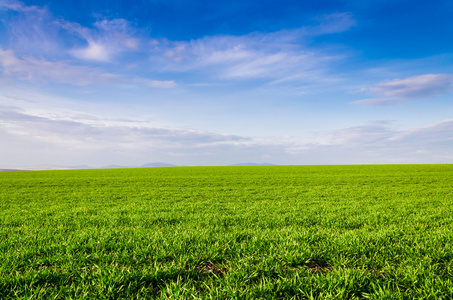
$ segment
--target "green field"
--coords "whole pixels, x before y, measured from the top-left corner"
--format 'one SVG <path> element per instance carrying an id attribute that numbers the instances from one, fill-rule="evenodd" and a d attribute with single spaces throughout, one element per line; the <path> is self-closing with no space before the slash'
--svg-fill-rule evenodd
<path id="1" fill-rule="evenodd" d="M 453 299 L 453 165 L 373 165 L 367 166 L 194 167 L 131 169 L 0 172 L 0 299 L 152 299 L 156 298 L 197 299 L 354 299 Z"/>

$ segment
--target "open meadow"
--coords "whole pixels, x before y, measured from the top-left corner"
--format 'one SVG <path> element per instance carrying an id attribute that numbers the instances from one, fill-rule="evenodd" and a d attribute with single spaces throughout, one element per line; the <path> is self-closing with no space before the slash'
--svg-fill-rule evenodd
<path id="1" fill-rule="evenodd" d="M 197 167 L 0 172 L 0 299 L 143 299 L 147 298 L 212 299 L 453 299 L 453 165 L 362 165 L 358 166 L 271 166 L 249 167 Z"/>

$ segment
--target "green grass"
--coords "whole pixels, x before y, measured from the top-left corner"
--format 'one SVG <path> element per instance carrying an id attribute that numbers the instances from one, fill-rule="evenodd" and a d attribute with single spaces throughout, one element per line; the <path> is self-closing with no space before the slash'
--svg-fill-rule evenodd
<path id="1" fill-rule="evenodd" d="M 0 299 L 142 299 L 146 298 L 215 299 L 453 299 L 453 165 L 375 165 L 371 166 L 281 166 L 259 167 L 200 167 L 60 171 L 0 172 Z"/>

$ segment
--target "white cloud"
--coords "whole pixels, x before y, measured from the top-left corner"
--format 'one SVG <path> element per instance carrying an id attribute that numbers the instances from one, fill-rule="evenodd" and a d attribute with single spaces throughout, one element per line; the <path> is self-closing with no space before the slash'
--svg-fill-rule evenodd
<path id="1" fill-rule="evenodd" d="M 18 1 L 0 1 L 0 10 L 5 10 L 14 11 L 15 13 L 8 12 L 1 15 L 2 27 L 2 35 L 4 35 L 3 44 L 3 48 L 11 48 L 21 53 L 32 53 L 39 56 L 47 56 L 56 57 L 62 54 L 61 49 L 59 44 L 58 29 L 52 26 L 53 19 L 49 11 L 45 8 L 34 6 L 28 6 Z"/>
<path id="2" fill-rule="evenodd" d="M 166 81 L 152 80 L 141 78 L 126 78 L 122 76 L 110 73 L 103 72 L 99 69 L 83 66 L 76 66 L 61 62 L 54 62 L 45 60 L 41 60 L 31 57 L 17 57 L 12 50 L 4 50 L 0 48 L 0 78 L 7 81 L 16 80 L 21 80 L 33 82 L 44 83 L 48 81 L 83 86 L 89 85 L 106 84 L 140 85 L 147 86 L 154 88 L 173 88 L 178 85 L 173 81 Z"/>
<path id="3" fill-rule="evenodd" d="M 37 6 L 27 6 L 22 2 L 14 0 L 2 0 L 2 2 L 0 2 L 0 9 L 4 9 L 11 10 L 19 12 L 32 12 L 36 13 L 45 14 L 48 12 L 45 8 L 41 8 Z"/>
<path id="4" fill-rule="evenodd" d="M 40 82 L 48 80 L 56 82 L 78 85 L 103 84 L 110 84 L 122 82 L 122 79 L 116 75 L 108 73 L 103 73 L 96 69 L 83 66 L 75 66 L 60 62 L 56 62 L 41 60 L 31 57 L 18 58 L 12 50 L 6 50 L 0 49 L 0 65 L 2 68 L 2 73 L 0 73 L 4 79 L 9 80 L 15 79 Z"/>
<path id="5" fill-rule="evenodd" d="M 312 27 L 311 31 L 312 35 L 319 35 L 337 33 L 343 32 L 348 30 L 357 24 L 356 20 L 352 17 L 354 16 L 350 13 L 334 13 L 318 18 L 320 24 Z"/>
<path id="6" fill-rule="evenodd" d="M 78 112 L 34 111 L 23 110 L 9 106 L 0 106 L 0 135 L 8 146 L 1 149 L 2 157 L 14 157 L 17 162 L 23 160 L 23 164 L 60 163 L 64 160 L 66 165 L 81 164 L 93 164 L 97 166 L 104 164 L 124 162 L 130 164 L 127 160 L 134 158 L 137 165 L 152 161 L 165 161 L 188 165 L 199 164 L 225 165 L 245 161 L 259 161 L 263 158 L 272 163 L 294 164 L 409 163 L 447 163 L 453 160 L 451 152 L 453 148 L 453 119 L 447 120 L 408 130 L 398 130 L 391 127 L 391 123 L 378 123 L 316 133 L 313 141 L 299 141 L 294 137 L 264 137 L 260 138 L 212 132 L 201 130 L 153 126 L 147 122 L 128 120 L 114 120 L 92 115 L 82 115 Z M 35 156 L 38 150 L 39 154 L 33 163 L 29 158 Z M 0 167 L 6 167 L 6 162 L 0 160 Z M 51 160 L 61 154 L 61 161 Z M 40 149 L 45 149 L 45 153 L 39 153 Z"/>
<path id="7" fill-rule="evenodd" d="M 344 129 L 324 131 L 316 133 L 318 136 L 323 138 L 325 140 L 320 145 L 340 145 L 350 147 L 367 147 L 371 146 L 374 147 L 378 147 L 385 144 L 387 140 L 388 140 L 396 134 L 394 130 L 384 125 L 378 124 L 372 124 L 374 125 L 358 126 Z"/>
<path id="8" fill-rule="evenodd" d="M 290 38 L 291 33 L 283 31 L 278 33 L 266 34 L 255 33 L 242 36 L 212 36 L 186 42 L 179 42 L 161 41 L 153 43 L 151 60 L 154 66 L 159 66 L 164 72 L 195 72 L 212 80 L 232 80 L 255 79 L 271 80 L 276 83 L 283 78 L 285 82 L 294 81 L 314 82 L 327 80 L 332 76 L 327 76 L 327 62 L 340 58 L 320 53 L 299 45 L 297 32 Z M 280 42 L 285 38 L 285 43 Z"/>
<path id="9" fill-rule="evenodd" d="M 134 50 L 139 50 L 139 39 L 132 36 L 134 34 L 134 30 L 131 25 L 129 21 L 121 18 L 111 19 L 107 19 L 105 18 L 101 20 L 94 23 L 94 26 L 101 30 L 103 33 L 103 37 L 107 39 L 109 44 L 118 44 L 122 46 L 127 49 Z"/>
<path id="10" fill-rule="evenodd" d="M 152 87 L 153 88 L 162 88 L 166 89 L 169 88 L 173 88 L 177 86 L 177 84 L 173 81 L 164 81 L 152 80 L 148 80 L 147 82 L 148 86 Z"/>
<path id="11" fill-rule="evenodd" d="M 373 106 L 387 105 L 391 105 L 417 99 L 423 99 L 430 98 L 447 93 L 453 88 L 453 76 L 448 74 L 426 74 L 424 75 L 415 76 L 402 79 L 397 79 L 385 81 L 370 87 L 365 90 L 378 96 L 374 98 L 365 99 L 351 102 L 355 104 L 361 104 Z"/>
<path id="12" fill-rule="evenodd" d="M 113 19 L 109 20 L 110 19 L 104 19 L 95 22 L 94 25 L 98 28 L 106 32 L 114 31 L 115 32 L 127 32 L 129 29 L 130 25 L 128 21 L 124 19 L 120 18 Z"/>
<path id="13" fill-rule="evenodd" d="M 76 49 L 71 52 L 77 57 L 81 59 L 102 61 L 106 62 L 111 60 L 112 53 L 111 52 L 106 46 L 106 45 L 89 40 L 88 43 L 88 47 L 80 49 Z"/>
<path id="14" fill-rule="evenodd" d="M 253 59 L 248 62 L 243 62 L 239 64 L 235 65 L 231 67 L 226 69 L 225 76 L 228 78 L 252 78 L 267 77 L 274 78 L 274 76 L 283 71 L 288 71 L 289 64 L 292 62 L 298 63 L 298 59 L 303 59 L 302 56 L 291 56 L 286 53 L 274 53 L 276 54 L 259 55 Z M 281 70 L 283 66 L 284 70 Z"/>
<path id="15" fill-rule="evenodd" d="M 303 85 L 320 82 L 331 81 L 332 77 L 328 75 L 328 62 L 342 57 L 322 53 L 304 45 L 313 36 L 345 31 L 356 23 L 350 13 L 337 13 L 321 17 L 317 20 L 318 24 L 293 30 L 283 30 L 271 33 L 253 33 L 240 36 L 224 35 L 210 36 L 189 41 L 170 41 L 166 39 L 152 39 L 141 36 L 128 20 L 120 18 L 109 19 L 98 16 L 92 27 L 86 27 L 74 22 L 54 17 L 45 9 L 41 10 L 45 17 L 45 23 L 36 17 L 25 20 L 21 18 L 13 19 L 10 26 L 16 35 L 15 46 L 21 44 L 21 54 L 25 53 L 33 55 L 38 47 L 42 48 L 37 57 L 63 61 L 73 61 L 74 57 L 86 63 L 96 62 L 109 63 L 113 66 L 121 68 L 122 55 L 127 54 L 128 65 L 136 65 L 139 71 L 167 73 L 183 73 L 190 74 L 189 81 L 206 81 L 215 82 L 229 80 L 257 79 L 277 84 L 290 82 Z M 27 6 L 18 2 L 8 5 L 21 12 L 30 11 L 30 15 L 38 15 L 38 7 Z M 170 81 L 161 81 L 153 79 L 148 86 L 166 88 L 176 86 Z M 149 61 L 143 61 L 144 54 L 149 56 Z M 146 44 L 150 45 L 147 50 L 140 46 Z M 37 26 L 39 30 L 29 31 Z M 40 36 L 35 41 L 30 38 Z M 17 27 L 21 29 L 18 35 Z"/>
<path id="16" fill-rule="evenodd" d="M 0 9 L 18 11 L 18 15 L 10 14 L 6 23 L 10 40 L 9 49 L 0 48 L 0 73 L 1 79 L 10 83 L 16 80 L 28 81 L 36 83 L 62 83 L 74 85 L 119 84 L 126 86 L 135 86 L 140 85 L 155 88 L 172 88 L 177 86 L 173 80 L 160 80 L 152 78 L 140 78 L 129 72 L 128 76 L 118 74 L 125 70 L 120 69 L 116 75 L 111 72 L 112 68 L 107 72 L 102 70 L 101 66 L 92 67 L 88 65 L 91 61 L 100 62 L 114 62 L 123 52 L 138 51 L 140 44 L 139 39 L 133 36 L 135 31 L 127 20 L 118 18 L 114 19 L 99 18 L 94 24 L 93 28 L 84 27 L 77 23 L 55 18 L 47 9 L 34 6 L 29 6 L 17 1 L 8 1 L 0 3 Z M 73 57 L 84 60 L 84 62 L 76 61 Z M 87 44 L 80 48 L 80 42 Z M 66 37 L 62 39 L 62 31 Z M 70 40 L 73 45 L 68 45 Z"/>
<path id="17" fill-rule="evenodd" d="M 77 23 L 62 20 L 53 22 L 62 28 L 72 33 L 74 33 L 85 40 L 88 45 L 85 47 L 72 49 L 71 53 L 78 58 L 86 60 L 90 60 L 106 62 L 112 61 L 114 57 L 124 52 L 139 50 L 139 39 L 132 36 L 133 30 L 128 21 L 120 18 L 116 19 L 103 19 L 94 23 L 94 28 L 90 28 L 84 27 Z"/>
<path id="18" fill-rule="evenodd" d="M 391 138 L 391 140 L 400 143 L 415 142 L 413 143 L 423 144 L 427 146 L 439 144 L 444 144 L 453 147 L 453 119 L 450 119 L 430 124 L 417 128 L 402 132 L 398 134 Z"/>
<path id="19" fill-rule="evenodd" d="M 198 130 L 173 129 L 148 126 L 140 122 L 118 120 L 113 122 L 94 116 L 80 118 L 80 115 L 62 115 L 55 113 L 32 113 L 10 106 L 0 106 L 0 126 L 11 135 L 25 137 L 32 141 L 40 141 L 60 146 L 70 145 L 78 149 L 106 149 L 133 148 L 138 151 L 150 148 L 169 149 L 190 149 L 221 145 L 239 145 L 247 142 L 251 139 L 234 135 L 220 134 Z"/>
<path id="20" fill-rule="evenodd" d="M 453 150 L 453 119 L 449 119 L 424 126 L 402 131 L 393 128 L 388 124 L 375 124 L 321 132 L 317 133 L 324 141 L 312 146 L 308 152 L 310 156 L 314 154 L 325 155 L 329 152 L 332 160 L 336 160 L 336 163 L 451 163 L 453 160 L 452 148 Z"/>
<path id="21" fill-rule="evenodd" d="M 282 30 L 270 33 L 262 33 L 256 32 L 240 36 L 226 35 L 209 36 L 188 41 L 171 41 L 164 39 L 153 39 L 149 44 L 151 55 L 150 59 L 154 67 L 159 66 L 162 72 L 195 72 L 199 75 L 208 77 L 212 80 L 236 80 L 253 79 L 270 80 L 275 84 L 283 82 L 315 82 L 331 80 L 327 74 L 327 64 L 333 60 L 344 58 L 336 53 L 332 55 L 318 51 L 305 45 L 309 39 L 314 36 L 345 31 L 355 25 L 355 21 L 350 13 L 336 13 L 319 18 L 317 25 L 304 27 L 293 30 Z"/>
<path id="22" fill-rule="evenodd" d="M 126 51 L 136 51 L 138 48 L 138 40 L 128 34 L 133 31 L 126 20 L 122 19 L 115 19 L 111 20 L 103 19 L 94 23 L 94 28 L 89 28 L 81 26 L 80 24 L 56 18 L 45 8 L 41 8 L 36 6 L 29 6 L 17 1 L 9 1 L 0 8 L 17 11 L 20 15 L 9 15 L 6 23 L 11 43 L 16 51 L 20 50 L 21 53 L 30 53 L 37 54 L 41 57 L 47 57 L 58 58 L 63 57 L 67 54 L 71 54 L 79 59 L 106 62 L 112 61 L 115 56 Z M 68 40 L 71 40 L 72 46 L 68 45 Z M 82 47 L 80 43 L 86 43 Z M 68 31 L 71 35 L 67 35 Z"/>

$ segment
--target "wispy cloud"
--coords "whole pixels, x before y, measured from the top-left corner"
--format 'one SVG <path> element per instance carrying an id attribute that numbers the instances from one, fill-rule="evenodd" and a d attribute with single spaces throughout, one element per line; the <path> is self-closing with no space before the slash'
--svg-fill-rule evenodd
<path id="1" fill-rule="evenodd" d="M 232 36 L 228 35 L 207 37 L 187 42 L 172 42 L 164 40 L 160 41 L 154 40 L 150 46 L 151 50 L 151 60 L 154 65 L 159 66 L 162 71 L 171 72 L 195 72 L 212 80 L 226 80 L 262 79 L 272 81 L 286 78 L 286 81 L 297 80 L 304 78 L 308 81 L 310 76 L 304 76 L 304 74 L 315 74 L 326 73 L 328 62 L 339 58 L 338 56 L 325 54 L 303 46 L 299 42 L 299 33 L 282 32 L 267 34 L 255 33 L 242 36 Z M 322 80 L 322 76 L 312 77 L 313 81 Z M 283 38 L 285 42 L 281 43 Z"/>
<path id="2" fill-rule="evenodd" d="M 310 28 L 310 33 L 313 35 L 320 35 L 338 33 L 346 31 L 353 27 L 357 25 L 357 21 L 356 21 L 351 13 L 343 12 L 345 13 L 335 13 L 319 17 L 318 20 L 319 24 Z"/>
<path id="3" fill-rule="evenodd" d="M 450 147 L 448 148 L 453 149 L 453 119 L 449 119 L 419 127 L 414 129 L 408 130 L 400 133 L 391 138 L 391 141 L 402 143 L 415 143 L 422 144 L 426 146 L 437 145 L 442 144 Z"/>
<path id="4" fill-rule="evenodd" d="M 51 14 L 46 7 L 28 6 L 21 2 L 17 1 L 0 1 L 0 12 L 3 11 L 0 18 L 4 26 L 2 34 L 5 35 L 3 47 L 13 49 L 18 52 L 42 56 L 57 56 L 61 55 L 61 45 L 60 45 L 58 28 L 52 26 L 53 18 Z M 16 13 L 8 13 L 13 10 Z"/>
<path id="5" fill-rule="evenodd" d="M 94 60 L 107 62 L 111 60 L 112 56 L 111 50 L 105 45 L 101 43 L 96 42 L 92 40 L 88 40 L 88 45 L 86 48 L 73 50 L 72 52 L 76 57 L 87 60 Z"/>
<path id="6" fill-rule="evenodd" d="M 104 62 L 109 62 L 114 60 L 116 56 L 126 52 L 135 51 L 139 50 L 140 40 L 134 36 L 134 29 L 127 20 L 121 18 L 111 19 L 99 17 L 99 19 L 93 23 L 91 28 L 85 27 L 77 23 L 54 17 L 45 7 L 29 6 L 19 1 L 10 0 L 0 4 L 0 9 L 5 10 L 11 10 L 20 13 L 20 17 L 12 17 L 6 21 L 6 25 L 10 32 L 9 38 L 14 45 L 16 49 L 27 50 L 35 52 L 42 48 L 41 55 L 54 54 L 62 51 L 70 53 L 79 59 Z M 72 45 L 68 45 L 67 41 L 63 36 L 68 33 L 73 34 Z"/>
<path id="7" fill-rule="evenodd" d="M 35 6 L 28 6 L 26 5 L 22 2 L 14 0 L 3 0 L 0 4 L 0 9 L 6 9 L 15 11 L 20 12 L 29 12 L 46 13 L 47 11 L 46 9 L 41 7 Z"/>
<path id="8" fill-rule="evenodd" d="M 147 83 L 149 87 L 156 88 L 162 88 L 166 89 L 169 88 L 173 88 L 177 86 L 178 85 L 174 82 L 176 81 L 163 81 L 151 80 L 147 80 Z"/>
<path id="9" fill-rule="evenodd" d="M 326 151 L 330 152 L 338 163 L 447 163 L 453 160 L 453 155 L 450 153 L 453 148 L 453 119 L 450 119 L 407 130 L 398 130 L 392 127 L 388 124 L 379 123 L 375 124 L 321 132 L 317 134 L 326 140 L 312 147 L 310 151 L 316 150 L 321 155 L 326 154 Z"/>
<path id="10" fill-rule="evenodd" d="M 11 17 L 8 23 L 12 39 L 10 47 L 4 48 L 13 50 L 30 62 L 35 57 L 40 57 L 34 61 L 48 60 L 65 64 L 71 69 L 71 65 L 87 65 L 101 62 L 95 66 L 115 67 L 124 73 L 126 59 L 128 65 L 134 64 L 136 70 L 142 74 L 146 73 L 180 75 L 185 79 L 187 84 L 193 84 L 197 81 L 208 82 L 248 80 L 259 80 L 260 84 L 300 83 L 304 85 L 329 80 L 334 76 L 329 74 L 329 63 L 345 57 L 336 53 L 329 53 L 309 47 L 309 40 L 314 36 L 343 32 L 354 26 L 356 22 L 351 13 L 337 13 L 321 16 L 315 20 L 315 24 L 292 30 L 284 30 L 268 33 L 255 32 L 243 35 L 215 35 L 187 41 L 174 41 L 163 38 L 156 39 L 142 34 L 128 20 L 120 18 L 111 19 L 100 16 L 88 27 L 81 24 L 53 16 L 47 9 L 26 5 L 18 1 L 10 1 L 3 5 L 3 9 L 12 10 L 28 15 L 24 18 Z M 153 88 L 165 88 L 174 87 L 175 83 L 166 76 L 164 81 L 151 78 L 147 85 Z M 61 79 L 55 78 L 58 82 L 66 82 L 64 74 Z"/>
<path id="11" fill-rule="evenodd" d="M 355 101 L 351 103 L 373 106 L 393 105 L 412 100 L 430 98 L 444 94 L 450 91 L 453 87 L 453 76 L 448 74 L 427 74 L 423 75 L 415 76 L 402 79 L 397 79 L 385 81 L 364 90 L 378 96 L 377 97 Z"/>
<path id="12" fill-rule="evenodd" d="M 173 88 L 178 85 L 173 81 L 167 81 L 153 80 L 141 78 L 128 78 L 117 74 L 107 73 L 97 68 L 84 66 L 76 66 L 57 61 L 56 62 L 30 57 L 19 57 L 11 50 L 4 50 L 0 48 L 0 79 L 6 82 L 14 80 L 20 80 L 38 83 L 55 82 L 83 86 L 90 85 L 109 84 L 138 85 L 147 86 L 153 88 Z"/>
<path id="13" fill-rule="evenodd" d="M 161 71 L 170 72 L 196 72 L 200 76 L 208 77 L 212 80 L 233 80 L 258 79 L 277 84 L 283 82 L 299 81 L 310 82 L 329 80 L 327 75 L 328 65 L 331 61 L 341 59 L 345 55 L 330 54 L 307 46 L 309 40 L 314 36 L 342 32 L 357 24 L 352 15 L 348 13 L 336 13 L 329 15 L 323 16 L 318 19 L 316 25 L 290 30 L 285 29 L 269 33 L 256 32 L 244 35 L 218 35 L 205 37 L 188 41 L 171 41 L 164 39 L 154 39 L 149 42 L 150 59 L 154 65 L 159 67 Z"/>
<path id="14" fill-rule="evenodd" d="M 72 114 L 52 112 L 32 112 L 9 106 L 0 106 L 0 135 L 8 139 L 11 150 L 1 149 L 2 153 L 16 152 L 23 153 L 24 157 L 31 156 L 25 149 L 15 150 L 15 147 L 25 144 L 42 146 L 28 150 L 35 152 L 43 147 L 50 153 L 55 153 L 58 149 L 73 161 L 80 163 L 88 163 L 83 155 L 95 153 L 99 163 L 124 160 L 124 157 L 140 157 L 142 164 L 150 159 L 149 154 L 153 153 L 153 160 L 162 160 L 181 157 L 191 160 L 195 164 L 215 164 L 219 165 L 233 163 L 246 158 L 254 160 L 266 158 L 275 163 L 318 164 L 333 163 L 441 163 L 453 159 L 451 152 L 453 145 L 453 120 L 447 120 L 408 130 L 398 130 L 392 127 L 391 123 L 379 122 L 373 124 L 320 132 L 315 133 L 316 140 L 308 141 L 299 141 L 293 138 L 255 138 L 247 136 L 224 134 L 200 130 L 153 126 L 148 123 L 130 120 L 111 120 L 98 116 L 82 116 L 77 113 Z M 49 157 L 46 162 L 59 163 L 51 159 L 52 155 L 42 154 Z"/>
<path id="15" fill-rule="evenodd" d="M 22 80 L 40 82 L 50 81 L 77 85 L 104 84 L 109 84 L 118 83 L 122 81 L 120 77 L 116 75 L 108 73 L 103 73 L 96 69 L 83 66 L 75 66 L 60 62 L 56 62 L 41 60 L 31 57 L 17 57 L 12 50 L 4 50 L 0 49 L 0 65 L 2 68 L 2 73 L 0 73 L 4 80 Z"/>
<path id="16" fill-rule="evenodd" d="M 128 21 L 120 18 L 114 19 L 104 19 L 95 22 L 93 28 L 82 27 L 80 24 L 63 20 L 53 22 L 62 28 L 81 37 L 88 45 L 84 47 L 75 48 L 70 51 L 73 55 L 81 59 L 107 62 L 111 61 L 117 55 L 123 52 L 130 51 L 137 51 L 139 48 L 139 41 L 140 40 L 130 35 L 133 31 Z"/>
<path id="17" fill-rule="evenodd" d="M 132 149 L 136 151 L 142 151 L 148 149 L 171 149 L 175 151 L 184 151 L 206 147 L 232 145 L 237 146 L 243 143 L 248 144 L 250 138 L 226 134 L 221 134 L 198 130 L 191 130 L 157 127 L 149 126 L 139 122 L 118 120 L 113 123 L 99 117 L 81 118 L 76 116 L 58 115 L 54 113 L 48 114 L 39 114 L 27 112 L 11 106 L 0 106 L 0 124 L 9 134 L 36 141 L 46 142 L 61 147 L 67 145 L 80 149 Z"/>

